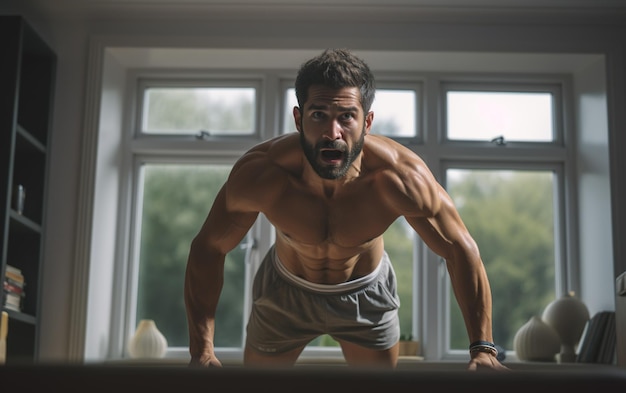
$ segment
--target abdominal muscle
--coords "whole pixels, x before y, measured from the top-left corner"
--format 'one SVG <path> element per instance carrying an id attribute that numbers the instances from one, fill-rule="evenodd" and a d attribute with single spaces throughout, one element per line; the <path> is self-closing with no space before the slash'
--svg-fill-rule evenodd
<path id="1" fill-rule="evenodd" d="M 283 265 L 293 274 L 312 283 L 331 285 L 347 282 L 367 275 L 376 269 L 382 257 L 384 250 L 383 238 L 380 236 L 356 246 L 341 246 L 330 241 L 326 241 L 318 244 L 307 244 L 296 240 L 277 230 L 277 238 L 275 247 L 277 255 Z"/>

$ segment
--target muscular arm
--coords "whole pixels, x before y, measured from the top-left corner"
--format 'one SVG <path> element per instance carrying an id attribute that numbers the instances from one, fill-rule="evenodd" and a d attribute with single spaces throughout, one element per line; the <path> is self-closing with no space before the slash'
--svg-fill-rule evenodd
<path id="1" fill-rule="evenodd" d="M 254 223 L 259 213 L 274 200 L 276 194 L 282 191 L 280 171 L 270 160 L 268 153 L 272 143 L 265 143 L 252 149 L 239 159 L 233 168 L 226 183 L 218 194 L 208 215 L 199 232 L 192 241 L 188 258 L 185 279 L 184 297 L 186 306 L 190 343 L 191 365 L 221 365 L 214 353 L 215 315 L 224 280 L 224 264 L 226 254 L 239 244 Z"/>
<path id="2" fill-rule="evenodd" d="M 397 177 L 401 196 L 399 205 L 408 223 L 414 228 L 430 249 L 446 260 L 446 264 L 456 299 L 462 312 L 470 343 L 480 340 L 492 342 L 492 299 L 489 281 L 477 245 L 464 224 L 449 195 L 434 178 L 431 173 L 419 159 L 407 158 L 407 169 Z M 489 354 L 477 352 L 472 354 L 470 369 L 475 369 L 479 364 L 495 368 L 503 367 Z"/>
<path id="3" fill-rule="evenodd" d="M 425 242 L 433 251 L 446 260 L 446 264 L 450 277 L 454 293 L 463 315 L 470 342 L 479 340 L 492 341 L 492 303 L 490 287 L 484 266 L 481 259 L 478 247 L 463 223 L 450 198 L 443 189 L 439 189 L 437 199 L 438 206 L 430 215 L 422 217 L 408 217 L 407 220 Z"/>
<path id="4" fill-rule="evenodd" d="M 225 187 L 219 192 L 208 216 L 199 232 L 192 241 L 187 263 L 185 278 L 184 296 L 187 314 L 190 343 L 191 365 L 221 365 L 214 354 L 214 345 L 215 315 L 219 298 L 224 282 L 224 263 L 226 254 L 240 242 L 254 222 L 258 213 L 236 211 L 228 206 Z"/>

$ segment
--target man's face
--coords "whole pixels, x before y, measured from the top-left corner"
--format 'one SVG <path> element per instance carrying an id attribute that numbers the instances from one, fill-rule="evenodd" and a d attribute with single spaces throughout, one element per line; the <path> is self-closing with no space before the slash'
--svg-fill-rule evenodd
<path id="1" fill-rule="evenodd" d="M 322 86 L 311 86 L 309 90 L 309 96 L 302 109 L 294 108 L 294 117 L 300 136 L 302 148 L 307 159 L 318 175 L 325 179 L 337 179 L 345 176 L 349 168 L 362 151 L 365 135 L 369 133 L 373 116 L 372 111 L 365 116 L 360 101 L 360 92 L 358 88 L 354 87 L 335 89 Z"/>

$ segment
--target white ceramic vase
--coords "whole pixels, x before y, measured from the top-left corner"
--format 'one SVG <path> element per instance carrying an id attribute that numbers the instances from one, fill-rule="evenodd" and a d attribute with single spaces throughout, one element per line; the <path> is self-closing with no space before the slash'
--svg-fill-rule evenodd
<path id="1" fill-rule="evenodd" d="M 140 321 L 136 330 L 128 345 L 128 352 L 131 358 L 161 358 L 165 356 L 168 345 L 166 338 L 158 329 L 154 320 L 149 319 L 145 319 Z"/>
<path id="2" fill-rule="evenodd" d="M 576 347 L 580 340 L 583 331 L 590 316 L 586 305 L 575 296 L 574 292 L 570 292 L 548 304 L 542 316 L 543 321 L 553 328 L 559 335 L 561 342 L 559 357 L 560 362 L 576 362 Z"/>
<path id="3" fill-rule="evenodd" d="M 538 316 L 533 316 L 518 330 L 514 337 L 514 347 L 517 356 L 520 360 L 527 361 L 555 362 L 555 355 L 560 351 L 560 339 L 558 334 L 553 328 L 548 325 Z"/>

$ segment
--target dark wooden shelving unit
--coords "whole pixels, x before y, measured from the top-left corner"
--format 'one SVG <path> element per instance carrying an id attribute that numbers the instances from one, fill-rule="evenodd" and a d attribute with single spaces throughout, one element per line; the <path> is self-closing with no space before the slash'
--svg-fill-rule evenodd
<path id="1" fill-rule="evenodd" d="M 52 102 L 56 69 L 56 55 L 47 44 L 27 22 L 23 17 L 16 15 L 0 15 L 0 40 L 3 53 L 0 59 L 0 265 L 0 277 L 3 283 L 2 310 L 8 312 L 9 320 L 7 342 L 6 364 L 32 363 L 38 360 L 39 323 L 44 235 L 48 162 L 48 149 L 51 124 Z M 24 294 L 19 312 L 5 305 L 6 292 L 4 288 L 7 264 L 20 270 L 24 278 Z M 15 196 L 19 184 L 26 190 L 23 209 L 18 211 Z"/>

